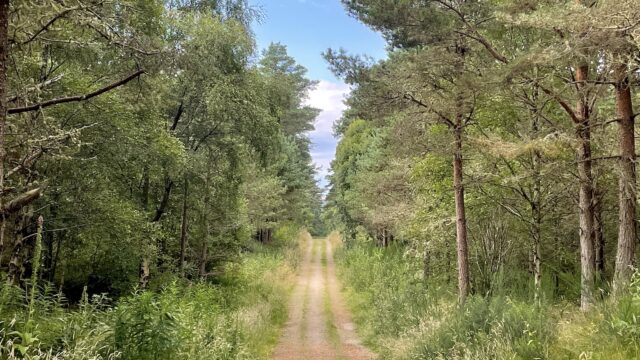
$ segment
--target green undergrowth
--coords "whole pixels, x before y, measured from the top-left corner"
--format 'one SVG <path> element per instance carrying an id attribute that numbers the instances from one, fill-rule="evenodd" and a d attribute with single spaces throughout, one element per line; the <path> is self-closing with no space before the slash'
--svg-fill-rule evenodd
<path id="1" fill-rule="evenodd" d="M 29 314 L 25 299 L 27 295 L 23 289 L 1 287 L 0 320 L 0 359 L 247 359 L 267 359 L 287 318 L 287 302 L 299 256 L 295 242 L 281 240 L 268 246 L 254 244 L 250 252 L 237 262 L 229 265 L 217 284 L 205 283 L 187 283 L 177 278 L 169 282 L 158 292 L 138 292 L 115 302 L 103 296 L 84 297 L 80 304 L 71 306 L 50 288 L 38 292 L 33 312 Z M 284 232 L 281 236 L 292 236 Z"/>
<path id="2" fill-rule="evenodd" d="M 491 297 L 471 296 L 463 307 L 458 306 L 454 293 L 424 281 L 419 261 L 407 255 L 401 247 L 380 248 L 367 244 L 356 244 L 348 248 L 342 247 L 336 253 L 339 277 L 346 286 L 346 297 L 361 335 L 366 343 L 378 352 L 381 359 L 619 359 L 640 359 L 640 276 L 634 281 L 632 294 L 614 305 L 611 301 L 601 304 L 587 314 L 581 313 L 575 304 L 564 302 L 535 304 L 524 300 L 522 296 L 496 295 Z"/>

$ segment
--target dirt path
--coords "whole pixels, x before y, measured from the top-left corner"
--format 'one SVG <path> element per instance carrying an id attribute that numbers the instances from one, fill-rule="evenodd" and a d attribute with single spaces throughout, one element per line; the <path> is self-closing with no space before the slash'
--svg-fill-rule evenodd
<path id="1" fill-rule="evenodd" d="M 355 327 L 341 297 L 340 288 L 335 272 L 332 244 L 328 239 L 313 239 L 308 234 L 305 239 L 306 246 L 297 283 L 290 301 L 289 318 L 279 343 L 274 353 L 274 360 L 284 360 L 295 359 L 312 360 L 351 359 L 358 360 L 375 359 L 375 355 L 362 346 L 355 332 Z"/>

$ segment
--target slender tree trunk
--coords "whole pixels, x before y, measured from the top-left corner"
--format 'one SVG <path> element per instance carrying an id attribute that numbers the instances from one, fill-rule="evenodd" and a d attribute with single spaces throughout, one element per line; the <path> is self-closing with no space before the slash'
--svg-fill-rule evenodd
<path id="1" fill-rule="evenodd" d="M 588 79 L 588 65 L 580 65 L 576 71 L 576 81 L 578 89 L 578 98 L 576 112 L 580 122 L 576 124 L 576 135 L 579 142 L 579 146 L 577 154 L 579 183 L 579 208 L 581 268 L 581 310 L 586 311 L 594 304 L 595 275 L 594 233 L 593 190 L 592 156 L 591 145 L 590 114 L 587 97 L 585 93 L 585 83 Z"/>
<path id="2" fill-rule="evenodd" d="M 210 189 L 209 187 L 210 175 L 208 172 L 206 179 L 206 184 L 205 189 L 206 193 L 204 201 L 203 221 L 204 235 L 203 233 L 202 245 L 200 253 L 200 257 L 199 276 L 203 280 L 206 276 L 206 267 L 208 260 L 208 245 L 210 233 L 209 207 L 210 197 Z M 262 230 L 261 232 L 261 238 L 262 236 Z"/>
<path id="3" fill-rule="evenodd" d="M 65 234 L 64 232 L 62 233 L 57 235 L 57 242 L 56 246 L 55 255 L 52 262 L 52 266 L 51 271 L 50 270 L 48 281 L 53 282 L 55 278 L 55 276 L 59 261 L 60 250 L 61 248 Z"/>
<path id="4" fill-rule="evenodd" d="M 463 133 L 465 125 L 464 113 L 465 115 L 464 92 L 460 87 L 457 91 L 455 105 L 455 123 L 453 127 L 454 142 L 453 161 L 453 179 L 456 219 L 456 243 L 457 257 L 458 279 L 459 303 L 464 304 L 469 293 L 470 289 L 468 254 L 468 238 L 464 196 L 465 192 L 463 178 L 463 153 L 462 155 Z M 464 75 L 465 65 L 465 58 L 467 49 L 465 36 L 460 35 L 456 44 L 456 53 L 457 57 L 455 67 L 455 74 L 459 79 Z"/>
<path id="5" fill-rule="evenodd" d="M 149 171 L 147 166 L 145 166 L 143 170 L 142 189 L 141 200 L 143 209 L 146 211 L 148 210 L 149 197 L 150 185 Z"/>
<path id="6" fill-rule="evenodd" d="M 542 229 L 542 186 L 541 182 L 542 174 L 542 155 L 540 151 L 534 150 L 532 154 L 533 192 L 530 201 L 532 220 L 533 220 L 531 229 L 532 241 L 532 268 L 534 279 L 534 299 L 537 303 L 540 299 L 542 274 L 541 269 L 541 251 Z M 531 127 L 532 135 L 537 138 L 540 130 L 540 120 L 539 111 L 536 105 L 531 112 L 532 120 Z M 536 103 L 539 95 L 539 88 L 536 86 L 533 91 L 533 102 Z"/>
<path id="7" fill-rule="evenodd" d="M 630 84 L 628 74 L 627 64 L 619 64 L 615 71 L 617 84 L 615 88 L 617 116 L 619 120 L 620 173 L 619 182 L 619 229 L 615 271 L 613 283 L 614 294 L 619 295 L 625 292 L 627 288 L 634 270 L 635 260 L 636 234 L 636 170 L 635 165 L 636 157 L 635 152 L 634 119 Z"/>
<path id="8" fill-rule="evenodd" d="M 5 139 L 5 133 L 8 107 L 7 94 L 7 66 L 9 49 L 8 36 L 10 0 L 0 0 L 0 208 L 4 205 L 3 193 L 4 191 L 4 178 L 5 174 L 4 167 L 4 163 L 6 158 Z M 4 250 L 4 238 L 6 223 L 5 215 L 3 213 L 0 226 L 0 261 Z"/>
<path id="9" fill-rule="evenodd" d="M 533 220 L 532 229 L 532 237 L 533 241 L 532 248 L 533 273 L 534 277 L 534 285 L 535 289 L 534 298 L 537 302 L 540 298 L 542 274 L 541 267 L 541 237 L 542 233 L 541 228 L 542 219 L 540 199 L 540 189 L 539 178 L 534 186 L 534 192 L 531 207 Z"/>
<path id="10" fill-rule="evenodd" d="M 199 276 L 203 280 L 206 276 L 206 267 L 208 259 L 208 245 L 207 241 L 203 241 L 200 254 Z"/>
<path id="11" fill-rule="evenodd" d="M 184 268 L 185 266 L 188 231 L 188 181 L 185 175 L 184 184 L 184 195 L 182 211 L 181 235 L 180 240 L 180 261 L 179 268 L 181 276 L 184 276 Z"/>
<path id="12" fill-rule="evenodd" d="M 168 206 L 169 200 L 174 183 L 168 175 L 165 175 L 165 182 L 164 191 L 159 205 L 156 209 L 155 213 L 151 221 L 153 223 L 160 221 Z M 147 287 L 150 275 L 150 268 L 151 260 L 147 254 L 143 254 L 143 259 L 141 260 L 139 272 L 139 284 L 140 288 L 144 290 Z M 142 205 L 145 206 L 145 203 L 147 203 L 148 199 L 143 197 Z M 148 195 L 143 192 L 143 196 L 148 196 Z"/>
<path id="13" fill-rule="evenodd" d="M 468 253 L 467 227 L 466 220 L 464 195 L 463 172 L 462 145 L 462 129 L 461 124 L 454 129 L 455 137 L 455 145 L 453 161 L 453 178 L 455 197 L 456 223 L 457 254 L 458 270 L 458 280 L 459 300 L 462 305 L 464 303 L 469 292 L 469 276 Z"/>
<path id="14" fill-rule="evenodd" d="M 580 242 L 581 264 L 581 310 L 588 310 L 594 302 L 595 272 L 594 230 L 593 198 L 591 163 L 591 154 L 590 150 L 588 129 L 583 125 L 577 125 L 581 128 L 578 131 L 582 138 L 578 154 L 578 171 L 580 184 L 579 187 L 579 204 Z"/>
<path id="15" fill-rule="evenodd" d="M 53 265 L 54 250 L 54 246 L 56 239 L 57 235 L 57 231 L 51 231 L 45 238 L 46 251 L 45 254 L 43 270 L 42 272 L 43 278 L 50 279 Z M 58 213 L 59 196 L 58 192 L 55 192 L 52 197 L 52 203 L 50 207 L 50 211 L 49 216 L 53 222 L 57 221 Z M 49 224 L 53 229 L 54 224 Z"/>
<path id="16" fill-rule="evenodd" d="M 50 234 L 51 235 L 46 237 L 46 252 L 44 260 L 45 260 L 42 273 L 43 278 L 49 279 L 53 264 L 54 249 L 55 235 L 55 231 Z"/>
<path id="17" fill-rule="evenodd" d="M 602 203 L 602 194 L 596 189 L 594 189 L 594 234 L 595 256 L 596 278 L 599 283 L 603 281 L 605 276 L 605 249 L 604 226 Z"/>
<path id="18" fill-rule="evenodd" d="M 147 288 L 150 275 L 150 263 L 148 257 L 145 256 L 142 260 L 142 261 L 140 265 L 139 284 L 140 289 L 144 290 Z"/>

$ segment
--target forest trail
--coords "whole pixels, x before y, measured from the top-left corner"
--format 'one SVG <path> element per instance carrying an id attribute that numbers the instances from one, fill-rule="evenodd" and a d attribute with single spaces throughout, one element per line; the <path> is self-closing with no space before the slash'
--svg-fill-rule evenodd
<path id="1" fill-rule="evenodd" d="M 355 332 L 355 327 L 341 296 L 339 283 L 336 277 L 333 256 L 333 244 L 339 235 L 333 234 L 328 238 L 314 239 L 306 233 L 303 240 L 304 254 L 296 286 L 290 299 L 289 318 L 279 343 L 274 351 L 274 360 L 302 359 L 306 360 L 323 359 L 352 359 L 356 360 L 375 359 L 375 355 L 363 346 Z"/>

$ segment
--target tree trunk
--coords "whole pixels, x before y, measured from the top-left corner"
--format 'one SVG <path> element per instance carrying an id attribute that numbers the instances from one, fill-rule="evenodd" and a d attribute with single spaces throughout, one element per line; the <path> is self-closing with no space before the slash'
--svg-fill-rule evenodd
<path id="1" fill-rule="evenodd" d="M 149 194 L 150 188 L 150 184 L 149 171 L 147 166 L 145 166 L 143 170 L 142 189 L 141 200 L 143 209 L 146 211 L 148 210 Z"/>
<path id="2" fill-rule="evenodd" d="M 24 243 L 24 238 L 21 232 L 17 232 L 13 247 L 13 249 L 9 263 L 7 281 L 8 285 L 15 285 L 17 284 L 22 265 L 22 261 L 21 257 Z"/>
<path id="3" fill-rule="evenodd" d="M 595 257 L 596 279 L 600 284 L 604 280 L 605 276 L 605 249 L 604 226 L 602 203 L 602 194 L 596 189 L 594 189 L 594 233 Z"/>
<path id="4" fill-rule="evenodd" d="M 46 249 L 44 260 L 43 269 L 42 274 L 44 279 L 51 279 L 51 274 L 53 266 L 54 250 L 54 245 L 56 241 L 57 233 L 56 231 L 51 231 L 48 235 L 44 237 Z M 54 227 L 58 217 L 58 206 L 60 197 L 58 192 L 54 192 L 52 196 L 52 202 L 50 208 L 49 218 L 51 218 L 50 227 Z"/>
<path id="5" fill-rule="evenodd" d="M 466 111 L 464 102 L 465 96 L 463 88 L 457 89 L 455 105 L 455 124 L 452 125 L 454 136 L 453 167 L 453 181 L 455 202 L 456 222 L 456 243 L 457 257 L 458 279 L 459 303 L 464 304 L 469 293 L 469 287 L 470 283 L 469 276 L 468 251 L 468 239 L 465 207 L 463 175 L 463 159 L 462 155 L 463 133 L 465 125 L 464 115 Z M 465 36 L 460 35 L 456 43 L 456 55 L 455 74 L 459 79 L 464 75 L 465 65 L 465 58 L 467 49 Z"/>
<path id="6" fill-rule="evenodd" d="M 5 141 L 5 132 L 8 108 L 7 95 L 7 65 L 9 49 L 8 36 L 10 0 L 0 0 L 0 208 L 4 208 L 4 199 L 1 197 L 4 190 L 4 176 L 5 178 L 4 164 L 6 156 Z M 6 216 L 2 214 L 0 229 L 0 257 L 4 251 L 4 232 L 6 224 Z"/>
<path id="7" fill-rule="evenodd" d="M 579 146 L 577 154 L 579 183 L 579 208 L 581 268 L 581 310 L 586 311 L 594 304 L 595 275 L 594 237 L 593 186 L 592 159 L 591 145 L 590 114 L 587 98 L 584 93 L 585 83 L 588 77 L 588 65 L 580 65 L 576 72 L 576 81 L 578 89 L 578 97 L 576 112 L 580 122 L 576 124 L 576 135 L 579 142 Z"/>
<path id="8" fill-rule="evenodd" d="M 65 234 L 65 232 L 61 232 L 63 233 L 57 235 L 57 242 L 56 246 L 55 255 L 53 258 L 52 265 L 48 280 L 52 283 L 54 281 L 57 268 L 58 267 L 59 259 L 60 252 Z"/>
<path id="9" fill-rule="evenodd" d="M 173 186 L 173 182 L 168 175 L 165 178 L 165 185 L 163 195 L 159 205 L 153 217 L 152 222 L 158 222 L 161 218 L 165 211 L 168 205 L 171 192 Z"/>
<path id="10" fill-rule="evenodd" d="M 619 138 L 620 156 L 619 165 L 620 169 L 619 186 L 619 232 L 613 288 L 615 295 L 620 295 L 626 291 L 634 270 L 635 260 L 636 234 L 636 185 L 634 119 L 632 104 L 631 90 L 628 75 L 628 69 L 626 64 L 619 64 L 615 71 L 616 79 L 615 91 L 617 115 L 619 122 Z"/>
<path id="11" fill-rule="evenodd" d="M 184 270 L 186 257 L 186 253 L 188 232 L 188 181 L 185 175 L 184 184 L 184 195 L 182 211 L 181 235 L 180 238 L 180 261 L 179 268 L 181 276 L 184 276 Z"/>
<path id="12" fill-rule="evenodd" d="M 542 236 L 541 226 L 542 220 L 540 198 L 540 181 L 537 179 L 534 186 L 534 192 L 531 207 L 533 220 L 532 229 L 532 238 L 533 242 L 532 247 L 532 260 L 535 292 L 534 293 L 534 298 L 537 302 L 540 298 L 542 276 L 541 269 L 541 234 Z"/>
<path id="13" fill-rule="evenodd" d="M 199 276 L 201 279 L 205 279 L 206 275 L 206 267 L 208 259 L 208 242 L 204 238 L 201 249 L 200 256 Z"/>
<path id="14" fill-rule="evenodd" d="M 453 178 L 455 197 L 456 225 L 457 254 L 458 272 L 458 279 L 459 301 L 463 305 L 469 292 L 469 276 L 467 231 L 464 194 L 463 173 L 462 148 L 462 128 L 460 123 L 454 130 L 455 136 L 455 147 L 453 161 Z"/>
<path id="15" fill-rule="evenodd" d="M 159 205 L 157 208 L 151 221 L 152 223 L 159 222 L 166 210 L 174 183 L 168 175 L 165 175 L 165 182 L 164 191 Z M 145 254 L 140 264 L 139 277 L 139 282 L 140 288 L 144 290 L 148 284 L 149 279 L 150 275 L 150 269 L 151 259 Z M 143 197 L 142 202 L 143 207 L 148 200 L 148 199 Z M 143 192 L 143 196 L 148 196 L 148 195 Z"/>
<path id="16" fill-rule="evenodd" d="M 534 279 L 534 299 L 537 303 L 541 296 L 541 282 L 542 278 L 541 267 L 541 252 L 542 230 L 542 185 L 541 181 L 542 175 L 542 155 L 540 151 L 536 149 L 532 153 L 533 192 L 530 201 L 532 220 L 531 234 L 532 238 L 532 268 Z M 540 117 L 538 107 L 532 108 L 532 120 L 531 127 L 532 135 L 537 138 L 540 130 Z M 533 102 L 537 102 L 539 94 L 539 90 L 537 86 L 533 89 Z"/>
<path id="17" fill-rule="evenodd" d="M 15 240 L 13 246 L 8 272 L 7 281 L 8 285 L 16 285 L 18 284 L 23 267 L 23 257 L 25 242 L 25 236 L 24 231 L 26 224 L 26 215 L 21 212 L 17 217 L 15 225 L 16 229 L 14 232 L 15 234 Z"/>
<path id="18" fill-rule="evenodd" d="M 140 289 L 144 290 L 147 288 L 150 275 L 150 266 L 148 257 L 145 256 L 142 261 L 140 267 L 139 281 L 139 285 Z"/>
<path id="19" fill-rule="evenodd" d="M 203 280 L 206 276 L 206 267 L 208 260 L 208 244 L 210 233 L 209 207 L 210 197 L 210 187 L 209 189 L 210 174 L 207 172 L 205 191 L 204 207 L 203 212 L 202 218 L 203 223 L 202 223 L 204 230 L 203 234 L 202 245 L 200 253 L 200 263 L 198 275 Z M 261 232 L 261 238 L 262 236 L 262 230 Z"/>

